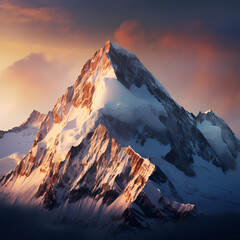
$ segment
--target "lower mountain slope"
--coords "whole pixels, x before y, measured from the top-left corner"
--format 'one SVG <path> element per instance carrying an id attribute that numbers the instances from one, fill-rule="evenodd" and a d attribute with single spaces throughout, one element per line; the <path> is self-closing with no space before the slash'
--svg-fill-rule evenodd
<path id="1" fill-rule="evenodd" d="M 88 133 L 79 145 L 71 147 L 67 155 L 65 160 L 59 163 L 53 161 L 51 155 L 46 152 L 43 158 L 39 162 L 35 161 L 34 157 L 30 160 L 25 157 L 17 167 L 2 179 L 1 184 L 5 186 L 3 190 L 5 197 L 9 202 L 17 197 L 18 203 L 22 203 L 34 206 L 42 205 L 45 209 L 52 210 L 52 214 L 58 216 L 58 222 L 62 219 L 71 221 L 73 218 L 78 221 L 85 221 L 94 225 L 98 226 L 101 218 L 101 225 L 108 224 L 113 220 L 118 225 L 123 225 L 127 223 L 130 215 L 135 219 L 133 226 L 142 228 L 148 226 L 149 222 L 160 221 L 169 221 L 187 214 L 193 210 L 194 205 L 189 205 L 180 204 L 176 202 L 172 204 L 164 197 L 160 190 L 154 186 L 154 181 L 163 182 L 168 182 L 167 177 L 151 163 L 149 159 L 143 158 L 130 147 L 121 147 L 114 138 L 110 137 L 106 129 L 103 125 L 99 125 L 94 131 Z M 153 181 L 148 178 L 151 176 Z M 17 190 L 17 196 L 14 195 Z M 161 212 L 159 208 L 163 209 Z"/>

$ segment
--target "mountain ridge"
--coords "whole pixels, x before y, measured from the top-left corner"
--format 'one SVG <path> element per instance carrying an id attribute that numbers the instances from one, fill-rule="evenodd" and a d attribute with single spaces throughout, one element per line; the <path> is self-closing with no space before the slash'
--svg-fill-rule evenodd
<path id="1" fill-rule="evenodd" d="M 15 168 L 20 161 L 23 157 L 29 150 L 32 144 L 37 132 L 39 127 L 45 116 L 45 115 L 35 110 L 29 115 L 28 119 L 19 126 L 11 129 L 7 131 L 0 131 L 0 178 L 6 173 Z"/>
<path id="2" fill-rule="evenodd" d="M 113 226 L 119 228 L 130 225 L 140 228 L 151 228 L 155 223 L 171 222 L 196 213 L 207 213 L 240 207 L 238 203 L 240 195 L 233 185 L 232 194 L 239 196 L 234 199 L 225 192 L 238 177 L 240 152 L 239 141 L 224 121 L 217 117 L 211 118 L 211 112 L 195 116 L 187 112 L 173 100 L 166 90 L 142 64 L 135 55 L 111 42 L 107 42 L 83 67 L 80 75 L 72 86 L 59 98 L 52 111 L 47 114 L 42 121 L 31 148 L 18 165 L 1 180 L 0 195 L 3 200 L 11 202 L 17 200 L 19 203 L 47 209 L 60 221 L 64 219 L 69 220 L 84 221 L 84 226 L 90 223 L 102 226 L 111 219 L 115 219 Z M 222 191 L 218 186 L 221 182 L 225 184 Z M 212 133 L 215 133 L 216 139 L 212 139 Z M 215 144 L 217 139 L 221 147 Z M 99 222 L 96 218 L 101 218 L 103 222 Z M 211 199 L 217 199 L 217 204 Z"/>

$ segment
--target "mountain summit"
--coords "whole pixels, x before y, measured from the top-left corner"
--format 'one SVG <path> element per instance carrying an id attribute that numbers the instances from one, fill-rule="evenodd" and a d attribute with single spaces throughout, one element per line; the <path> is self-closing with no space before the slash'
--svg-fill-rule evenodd
<path id="1" fill-rule="evenodd" d="M 240 192 L 235 185 L 240 180 L 240 142 L 224 121 L 212 112 L 200 113 L 197 117 L 187 112 L 173 100 L 166 90 L 142 64 L 134 54 L 108 41 L 84 66 L 74 85 L 68 88 L 63 96 L 59 98 L 52 111 L 47 114 L 42 121 L 31 148 L 16 167 L 2 178 L 0 190 L 2 199 L 11 203 L 16 202 L 49 210 L 57 221 L 83 221 L 82 226 L 95 226 L 121 229 L 126 227 L 145 228 L 152 227 L 156 224 L 172 221 L 193 214 L 203 213 L 208 214 L 239 209 Z"/>

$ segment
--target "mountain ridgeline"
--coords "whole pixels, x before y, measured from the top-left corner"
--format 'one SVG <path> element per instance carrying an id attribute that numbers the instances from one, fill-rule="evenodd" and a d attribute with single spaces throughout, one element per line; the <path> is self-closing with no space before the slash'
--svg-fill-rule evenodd
<path id="1" fill-rule="evenodd" d="M 236 186 L 240 178 L 240 141 L 223 120 L 211 111 L 194 116 L 176 103 L 165 89 L 158 81 L 142 64 L 134 54 L 108 41 L 84 66 L 74 85 L 69 87 L 53 108 L 42 120 L 32 146 L 16 167 L 3 177 L 0 184 L 1 200 L 10 203 L 17 203 L 44 209 L 58 222 L 80 221 L 82 227 L 91 226 L 108 229 L 151 228 L 158 224 L 177 221 L 190 215 L 220 213 L 228 211 L 240 211 L 240 192 Z"/>

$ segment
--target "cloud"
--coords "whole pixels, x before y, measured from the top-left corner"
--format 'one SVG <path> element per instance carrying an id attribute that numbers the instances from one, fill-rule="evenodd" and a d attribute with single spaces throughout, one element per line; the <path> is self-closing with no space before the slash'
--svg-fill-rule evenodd
<path id="1" fill-rule="evenodd" d="M 1 21 L 0 36 L 0 40 L 11 42 L 15 42 L 33 45 L 33 44 L 37 45 L 48 46 L 56 49 L 63 48 L 82 48 L 84 40 L 88 45 L 90 39 L 86 40 L 88 27 L 83 29 L 84 24 L 78 22 L 69 8 L 61 5 L 54 1 L 49 2 L 45 1 L 6 0 L 0 1 L 0 17 Z"/>
<path id="2" fill-rule="evenodd" d="M 140 22 L 137 20 L 129 20 L 124 22 L 123 22 L 115 32 L 114 35 L 117 43 L 128 48 L 130 48 L 140 46 L 145 44 L 146 42 L 146 33 Z"/>
<path id="3" fill-rule="evenodd" d="M 43 7 L 35 8 L 19 6 L 13 4 L 8 1 L 4 1 L 3 3 L 0 3 L 0 13 L 1 21 L 6 23 L 18 23 L 23 22 L 21 23 L 34 22 L 42 22 L 49 23 L 47 22 L 62 23 L 70 23 L 71 21 L 69 14 L 61 9 L 57 7 Z"/>
<path id="4" fill-rule="evenodd" d="M 224 44 L 215 36 L 213 32 L 207 31 L 199 20 L 194 20 L 181 24 L 176 27 L 170 27 L 164 30 L 157 28 L 144 28 L 139 21 L 130 20 L 123 22 L 115 32 L 114 36 L 117 43 L 125 47 L 129 47 L 135 51 L 139 56 L 143 58 L 147 66 L 153 73 L 169 91 L 173 98 L 188 110 L 196 114 L 199 110 L 204 111 L 211 109 L 224 118 L 237 134 L 239 134 L 239 125 L 235 123 L 240 121 L 240 115 L 238 110 L 240 105 L 240 72 L 239 68 L 240 60 L 240 51 L 234 46 Z"/>
<path id="5" fill-rule="evenodd" d="M 30 112 L 34 109 L 44 112 L 46 112 L 52 108 L 56 101 L 64 92 L 67 87 L 72 84 L 72 80 L 69 75 L 71 68 L 70 64 L 62 64 L 55 60 L 47 60 L 43 53 L 33 53 L 14 63 L 3 71 L 0 73 L 0 82 L 1 86 L 0 93 L 0 111 L 4 118 L 1 118 L 1 127 L 8 126 L 8 127 L 18 125 L 26 119 Z"/>
<path id="6" fill-rule="evenodd" d="M 198 109 L 204 111 L 210 108 L 212 109 L 226 120 L 231 126 L 235 132 L 239 134 L 239 124 L 237 125 L 234 120 L 237 118 L 240 123 L 240 115 L 238 110 L 240 105 L 240 71 L 236 66 L 240 64 L 240 59 L 239 57 L 240 51 L 236 51 L 230 47 L 224 47 L 218 44 L 218 40 L 211 36 L 200 29 L 199 33 L 193 36 L 183 33 L 176 32 L 174 33 L 166 33 L 159 41 L 159 48 L 169 52 L 170 56 L 169 62 L 169 66 L 175 57 L 174 63 L 178 62 L 181 66 L 181 60 L 183 69 L 175 73 L 173 77 L 180 78 L 179 82 L 183 87 L 179 86 L 178 91 L 181 90 L 182 97 L 178 96 L 181 102 L 186 108 L 195 112 L 196 113 Z M 187 73 L 183 70 L 189 67 L 190 65 L 190 69 Z"/>

